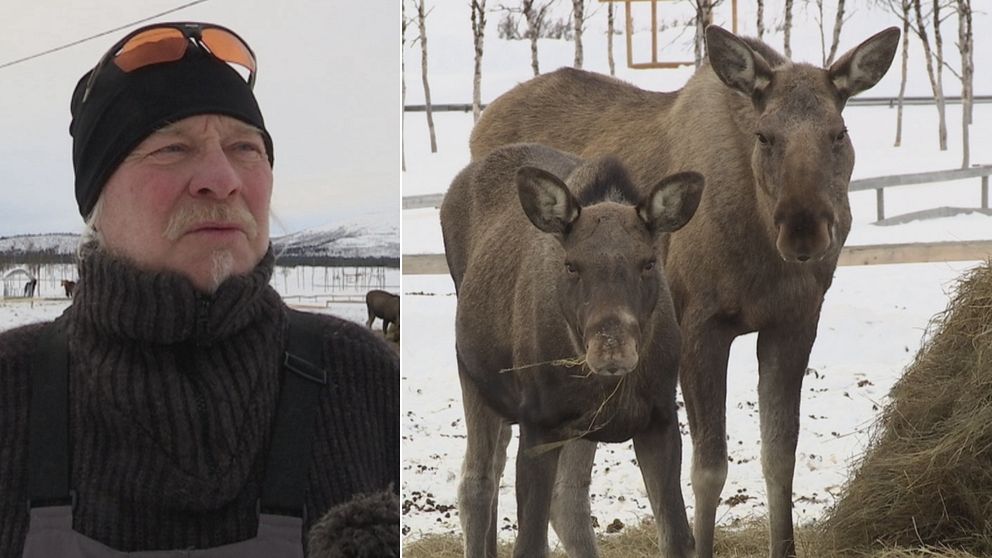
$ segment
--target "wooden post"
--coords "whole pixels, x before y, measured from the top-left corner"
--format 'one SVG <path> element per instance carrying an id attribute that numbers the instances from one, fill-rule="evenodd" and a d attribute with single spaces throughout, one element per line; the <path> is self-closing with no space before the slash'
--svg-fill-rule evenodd
<path id="1" fill-rule="evenodd" d="M 628 67 L 633 67 L 632 46 L 633 24 L 633 20 L 631 10 L 631 0 L 626 0 L 625 3 L 626 37 L 627 49 L 627 63 Z"/>
<path id="2" fill-rule="evenodd" d="M 984 209 L 988 209 L 988 191 L 989 179 L 988 175 L 982 176 L 981 197 L 981 207 Z"/>
<path id="3" fill-rule="evenodd" d="M 884 218 L 884 188 L 877 188 L 876 191 L 877 217 L 877 221 L 882 221 Z"/>
<path id="4" fill-rule="evenodd" d="M 657 24 L 657 0 L 652 0 L 651 5 L 652 22 L 651 26 L 652 36 L 652 63 L 657 63 L 658 59 L 657 34 L 658 33 Z"/>

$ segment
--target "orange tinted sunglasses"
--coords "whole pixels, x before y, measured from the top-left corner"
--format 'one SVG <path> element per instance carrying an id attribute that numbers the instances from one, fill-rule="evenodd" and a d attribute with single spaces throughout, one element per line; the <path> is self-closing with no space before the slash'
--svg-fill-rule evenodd
<path id="1" fill-rule="evenodd" d="M 247 81 L 248 87 L 253 89 L 257 67 L 255 55 L 246 42 L 234 32 L 224 27 L 208 23 L 180 22 L 155 24 L 140 28 L 130 33 L 109 49 L 94 68 L 87 83 L 81 103 L 85 103 L 98 77 L 110 61 L 122 72 L 128 73 L 151 65 L 177 61 L 183 58 L 191 44 L 196 45 L 220 60 L 243 67 L 248 71 Z"/>

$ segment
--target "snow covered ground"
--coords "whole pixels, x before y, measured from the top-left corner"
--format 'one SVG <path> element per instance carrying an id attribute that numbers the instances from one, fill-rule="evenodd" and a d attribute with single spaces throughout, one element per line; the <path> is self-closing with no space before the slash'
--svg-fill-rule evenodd
<path id="1" fill-rule="evenodd" d="M 399 269 L 383 267 L 320 267 L 298 266 L 294 267 L 276 267 L 270 283 L 289 305 L 307 311 L 332 314 L 353 321 L 364 324 L 367 317 L 364 295 L 369 289 L 380 289 L 399 293 L 400 278 Z M 71 264 L 45 266 L 35 272 L 39 279 L 40 291 L 35 299 L 0 299 L 0 331 L 26 324 L 54 319 L 66 309 L 71 301 L 63 297 L 58 281 L 63 278 L 75 279 L 75 269 Z"/>
<path id="2" fill-rule="evenodd" d="M 839 268 L 826 299 L 805 385 L 794 495 L 796 520 L 807 523 L 820 517 L 848 475 L 850 465 L 864 449 L 871 424 L 893 384 L 919 348 L 931 317 L 945 308 L 954 280 L 978 261 Z M 456 503 L 465 432 L 454 352 L 454 288 L 448 276 L 404 276 L 403 413 L 402 421 L 403 493 L 410 506 L 403 517 L 404 531 L 413 539 L 428 533 L 460 533 Z M 948 106 L 949 151 L 939 152 L 936 137 L 937 118 L 934 106 L 905 107 L 903 147 L 893 148 L 896 111 L 885 107 L 850 106 L 844 113 L 857 154 L 854 178 L 960 167 L 960 106 Z M 738 338 L 733 347 L 729 367 L 728 432 L 731 463 L 724 499 L 717 518 L 722 525 L 766 512 L 757 420 L 755 335 Z M 404 196 L 444 192 L 453 177 L 469 160 L 468 137 L 472 124 L 471 113 L 435 113 L 439 153 L 429 153 L 424 113 L 405 113 L 405 151 Z M 428 19 L 432 97 L 435 103 L 465 103 L 471 100 L 472 51 L 468 7 L 438 2 Z M 875 225 L 875 193 L 870 191 L 851 194 L 854 223 L 847 245 L 992 238 L 992 218 L 975 214 L 884 227 Z M 651 516 L 631 444 L 600 445 L 592 486 L 594 514 L 603 528 L 615 518 L 628 525 Z M 483 102 L 490 101 L 515 83 L 529 79 L 529 45 L 524 41 L 506 41 L 496 38 L 497 13 L 490 15 L 483 70 Z M 977 207 L 980 199 L 979 179 L 886 190 L 887 216 L 941 206 Z M 443 248 L 436 209 L 403 211 L 403 254 L 441 253 Z M 642 71 L 623 69 L 624 37 L 616 37 L 617 76 L 649 89 L 670 90 L 682 86 L 691 69 Z M 842 35 L 841 53 L 896 20 L 883 11 L 858 6 Z M 976 105 L 971 133 L 972 163 L 992 164 L 992 105 Z M 605 6 L 600 3 L 586 36 L 586 69 L 607 73 L 605 49 Z M 512 459 L 516 453 L 514 441 L 500 491 L 498 523 L 504 536 L 512 536 L 516 516 Z M 811 13 L 799 12 L 793 38 L 796 59 L 819 60 L 819 38 Z M 988 14 L 976 14 L 976 92 L 992 93 L 992 75 L 985 66 L 982 32 L 992 21 Z M 572 63 L 572 42 L 541 40 L 540 45 L 542 72 Z M 421 103 L 419 44 L 406 49 L 407 104 Z M 917 46 L 911 48 L 909 95 L 930 94 Z M 865 96 L 895 96 L 899 90 L 898 58 L 886 78 Z M 687 456 L 683 464 L 683 490 L 690 516 L 693 503 Z M 753 34 L 754 15 L 741 10 L 742 32 Z M 946 94 L 957 95 L 959 85 L 945 73 Z M 781 48 L 781 34 L 772 34 L 768 42 Z M 779 8 L 766 2 L 768 14 L 781 14 Z M 956 32 L 952 22 L 943 29 L 946 37 Z M 683 446 L 690 448 L 687 428 L 683 428 Z M 616 16 L 622 30 L 623 8 Z"/>

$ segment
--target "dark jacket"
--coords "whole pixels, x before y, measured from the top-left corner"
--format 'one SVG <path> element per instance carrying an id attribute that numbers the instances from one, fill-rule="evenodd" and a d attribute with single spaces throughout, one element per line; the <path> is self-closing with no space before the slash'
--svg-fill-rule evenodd
<path id="1" fill-rule="evenodd" d="M 278 393 L 286 325 L 286 306 L 269 284 L 274 262 L 270 251 L 250 275 L 228 278 L 212 297 L 198 293 L 188 280 L 174 273 L 143 273 L 124 261 L 97 252 L 80 265 L 80 280 L 66 322 L 69 345 L 72 484 L 78 495 L 73 529 L 121 551 L 212 547 L 251 538 L 257 529 L 256 507 Z M 381 341 L 360 325 L 329 316 L 321 316 L 324 362 L 330 381 L 320 398 L 307 490 L 308 521 L 304 532 L 329 509 L 352 499 L 357 494 L 393 489 L 399 486 L 399 358 Z M 27 433 L 32 355 L 41 326 L 28 324 L 0 335 L 0 556 L 19 556 L 27 528 Z"/>

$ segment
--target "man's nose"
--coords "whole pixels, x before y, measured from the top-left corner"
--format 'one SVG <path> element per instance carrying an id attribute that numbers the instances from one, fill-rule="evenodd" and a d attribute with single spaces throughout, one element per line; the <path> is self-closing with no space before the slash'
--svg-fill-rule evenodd
<path id="1" fill-rule="evenodd" d="M 219 144 L 213 144 L 205 148 L 196 162 L 189 188 L 190 194 L 194 196 L 205 196 L 217 199 L 225 199 L 242 188 L 241 179 L 224 149 Z"/>

